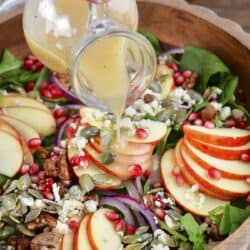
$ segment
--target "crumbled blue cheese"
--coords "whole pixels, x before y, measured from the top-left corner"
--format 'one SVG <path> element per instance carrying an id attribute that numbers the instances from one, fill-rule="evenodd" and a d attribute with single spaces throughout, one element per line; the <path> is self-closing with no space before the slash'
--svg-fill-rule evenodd
<path id="1" fill-rule="evenodd" d="M 172 218 L 168 215 L 166 214 L 164 218 L 164 220 L 166 224 L 169 228 L 174 228 L 175 226 L 175 225 Z"/>
<path id="2" fill-rule="evenodd" d="M 187 189 L 184 195 L 186 199 L 186 200 L 190 200 L 190 201 L 195 199 L 195 198 L 194 194 L 198 192 L 199 190 L 199 184 L 195 184 L 189 189 Z"/>
<path id="3" fill-rule="evenodd" d="M 209 103 L 216 109 L 214 110 L 221 111 L 222 107 L 222 104 L 216 101 L 213 101 Z"/>
<path id="4" fill-rule="evenodd" d="M 199 193 L 199 197 L 198 208 L 201 209 L 203 208 L 206 198 L 206 197 L 203 193 Z"/>
<path id="5" fill-rule="evenodd" d="M 92 213 L 96 211 L 97 210 L 98 202 L 93 200 L 88 200 L 84 202 L 85 207 L 87 211 L 87 212 Z"/>
<path id="6" fill-rule="evenodd" d="M 191 98 L 187 91 L 181 87 L 179 87 L 170 93 L 170 99 L 172 104 L 176 109 L 181 108 L 185 108 L 187 109 L 192 107 L 196 102 L 195 100 Z"/>
<path id="7" fill-rule="evenodd" d="M 57 224 L 55 230 L 57 233 L 62 234 L 67 234 L 69 232 L 69 228 L 67 224 L 63 223 L 61 223 L 58 219 Z"/>
<path id="8" fill-rule="evenodd" d="M 60 187 L 56 184 L 58 183 L 54 183 L 52 186 L 52 190 L 54 195 L 55 201 L 55 202 L 59 202 L 61 198 L 60 197 L 60 193 L 59 195 Z"/>
<path id="9" fill-rule="evenodd" d="M 135 109 L 131 106 L 129 106 L 125 111 L 125 115 L 130 117 L 134 117 L 132 116 L 136 115 L 137 111 L 136 113 L 136 109 Z"/>
<path id="10" fill-rule="evenodd" d="M 33 207 L 38 208 L 44 208 L 45 206 L 45 202 L 44 204 L 43 200 L 38 199 L 36 200 L 35 201 Z"/>
<path id="11" fill-rule="evenodd" d="M 218 96 L 222 94 L 222 90 L 220 88 L 216 87 L 212 86 L 214 87 L 211 87 L 207 88 L 203 95 L 204 99 L 208 100 L 211 99 L 217 99 Z"/>
<path id="12" fill-rule="evenodd" d="M 220 117 L 222 121 L 226 120 L 227 119 L 231 116 L 231 108 L 228 106 L 226 106 L 222 108 L 220 112 Z"/>
<path id="13" fill-rule="evenodd" d="M 120 127 L 123 128 L 129 129 L 133 129 L 133 124 L 130 118 L 129 117 L 125 117 L 121 119 L 120 123 Z"/>
<path id="14" fill-rule="evenodd" d="M 106 119 L 103 123 L 103 126 L 106 128 L 110 128 L 112 124 L 111 120 Z"/>
<path id="15" fill-rule="evenodd" d="M 152 243 L 151 248 L 150 246 L 150 250 L 169 250 L 169 247 L 167 246 L 162 245 L 164 244 L 156 243 Z"/>
<path id="16" fill-rule="evenodd" d="M 34 205 L 34 201 L 33 197 L 29 196 L 21 196 L 19 197 L 21 202 L 24 206 L 31 207 Z"/>

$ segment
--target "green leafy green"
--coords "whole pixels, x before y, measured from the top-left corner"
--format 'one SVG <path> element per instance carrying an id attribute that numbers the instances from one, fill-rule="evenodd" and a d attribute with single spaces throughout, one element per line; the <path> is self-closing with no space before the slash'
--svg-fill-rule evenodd
<path id="1" fill-rule="evenodd" d="M 158 54 L 162 53 L 162 49 L 160 43 L 158 39 L 155 35 L 148 31 L 143 30 L 139 30 L 139 33 L 143 35 L 143 36 L 147 38 L 154 48 L 157 54 Z"/>
<path id="2" fill-rule="evenodd" d="M 205 101 L 194 105 L 192 108 L 192 112 L 197 112 L 203 109 L 211 106 L 211 103 Z"/>
<path id="3" fill-rule="evenodd" d="M 1 175 L 0 173 L 0 187 L 2 187 L 6 182 L 6 181 L 10 178 L 4 175 Z"/>
<path id="4" fill-rule="evenodd" d="M 149 178 L 145 183 L 143 189 L 144 194 L 147 194 L 149 192 L 151 183 Z"/>
<path id="5" fill-rule="evenodd" d="M 189 238 L 189 239 L 193 244 L 193 250 L 203 250 L 204 248 L 204 234 L 201 228 L 194 218 L 191 214 L 187 213 L 181 219 L 181 223 L 187 234 Z"/>
<path id="6" fill-rule="evenodd" d="M 99 155 L 99 159 L 102 164 L 106 164 L 108 165 L 112 163 L 114 161 L 115 157 L 111 152 L 105 152 Z"/>
<path id="7" fill-rule="evenodd" d="M 48 82 L 49 80 L 49 72 L 48 68 L 45 67 L 40 71 L 39 76 L 36 82 L 34 89 L 35 91 L 39 90 L 40 84 L 43 82 Z"/>
<path id="8" fill-rule="evenodd" d="M 199 74 L 198 83 L 196 86 L 196 90 L 201 93 L 203 93 L 207 87 L 209 82 L 210 78 L 216 75 L 221 76 L 220 78 L 225 75 L 230 74 L 229 68 L 221 61 L 221 59 L 211 52 L 205 49 L 200 48 L 193 46 L 190 45 L 185 48 L 185 52 L 181 58 L 180 65 L 180 67 L 182 71 L 187 70 L 191 70 L 198 73 Z"/>
<path id="9" fill-rule="evenodd" d="M 52 134 L 47 136 L 43 139 L 42 143 L 43 147 L 47 148 L 48 149 L 52 149 L 54 144 L 55 135 L 54 133 Z"/>
<path id="10" fill-rule="evenodd" d="M 159 121 L 156 116 L 155 116 L 151 114 L 148 113 L 144 115 L 143 119 L 145 119 L 155 121 Z"/>
<path id="11" fill-rule="evenodd" d="M 229 101 L 227 105 L 228 105 L 232 108 L 238 109 L 242 111 L 245 115 L 249 123 L 250 123 L 250 115 L 249 111 L 244 108 L 243 106 L 238 104 L 233 101 Z"/>

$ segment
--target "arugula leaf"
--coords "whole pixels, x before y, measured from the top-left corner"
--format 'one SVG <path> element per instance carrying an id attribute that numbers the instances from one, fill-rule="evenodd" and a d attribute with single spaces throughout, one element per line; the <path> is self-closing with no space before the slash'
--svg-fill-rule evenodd
<path id="1" fill-rule="evenodd" d="M 212 221 L 214 223 L 218 226 L 220 223 L 221 222 L 221 218 L 223 214 L 225 207 L 226 206 L 220 206 L 216 208 L 209 212 L 209 217 Z"/>
<path id="2" fill-rule="evenodd" d="M 4 186 L 4 185 L 9 178 L 10 177 L 8 177 L 4 175 L 0 174 L 0 187 Z"/>
<path id="3" fill-rule="evenodd" d="M 0 75 L 6 74 L 7 73 L 11 73 L 9 72 L 14 71 L 20 69 L 22 67 L 23 63 L 22 61 L 16 59 L 15 57 L 9 50 L 5 49 L 2 60 L 0 64 Z"/>
<path id="4" fill-rule="evenodd" d="M 183 55 L 180 62 L 180 67 L 182 71 L 189 70 L 195 71 L 199 74 L 198 83 L 196 86 L 196 90 L 201 93 L 203 93 L 207 87 L 208 84 L 211 77 L 217 75 L 225 75 L 230 74 L 230 70 L 229 69 L 221 60 L 221 59 L 211 52 L 205 49 L 199 48 L 191 45 L 186 47 Z"/>
<path id="5" fill-rule="evenodd" d="M 27 71 L 23 70 L 25 71 L 21 71 L 18 79 L 21 83 L 25 83 L 30 81 L 35 82 L 36 82 L 39 77 L 40 72 L 34 72 L 36 73 L 28 71 Z"/>
<path id="6" fill-rule="evenodd" d="M 143 30 L 139 30 L 139 33 L 148 39 L 150 43 L 151 43 L 155 50 L 157 55 L 161 53 L 162 53 L 162 49 L 160 43 L 158 39 L 155 35 L 150 32 Z"/>
<path id="7" fill-rule="evenodd" d="M 210 103 L 206 101 L 199 103 L 194 105 L 192 108 L 192 112 L 197 112 L 203 109 L 211 106 L 211 103 Z"/>
<path id="8" fill-rule="evenodd" d="M 146 194 L 149 192 L 150 188 L 150 179 L 148 179 L 144 185 L 143 189 L 143 193 Z"/>
<path id="9" fill-rule="evenodd" d="M 155 116 L 151 114 L 148 113 L 144 115 L 143 119 L 145 119 L 155 121 L 159 121 L 156 116 Z"/>
<path id="10" fill-rule="evenodd" d="M 203 250 L 204 248 L 204 234 L 201 228 L 194 218 L 191 214 L 187 213 L 181 219 L 181 223 L 187 233 L 189 237 L 189 239 L 193 244 L 193 250 Z"/>
<path id="11" fill-rule="evenodd" d="M 36 82 L 36 84 L 34 88 L 34 91 L 38 91 L 41 83 L 44 82 L 48 82 L 49 80 L 49 72 L 48 68 L 45 67 L 40 71 L 39 76 Z"/>
<path id="12" fill-rule="evenodd" d="M 55 135 L 54 133 L 52 134 L 47 136 L 43 139 L 42 143 L 43 147 L 47 148 L 48 149 L 52 149 L 54 144 Z"/>

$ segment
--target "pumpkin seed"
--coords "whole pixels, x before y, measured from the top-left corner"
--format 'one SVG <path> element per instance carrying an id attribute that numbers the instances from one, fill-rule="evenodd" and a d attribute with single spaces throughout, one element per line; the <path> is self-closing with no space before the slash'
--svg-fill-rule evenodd
<path id="1" fill-rule="evenodd" d="M 138 242 L 141 236 L 139 235 L 127 235 L 122 238 L 122 242 L 125 244 L 132 244 Z"/>
<path id="2" fill-rule="evenodd" d="M 10 236 L 15 234 L 16 233 L 16 229 L 14 227 L 10 226 L 9 227 L 8 225 L 4 227 L 0 232 L 0 238 L 1 240 L 5 240 L 9 238 Z"/>
<path id="3" fill-rule="evenodd" d="M 35 198 L 39 199 L 43 199 L 43 197 L 40 193 L 39 191 L 32 189 L 28 189 L 27 192 Z"/>
<path id="4" fill-rule="evenodd" d="M 103 164 L 107 164 L 108 165 L 112 163 L 114 161 L 115 157 L 111 152 L 105 152 L 101 154 L 100 154 L 99 158 L 101 163 Z"/>
<path id="5" fill-rule="evenodd" d="M 100 185 L 108 185 L 112 183 L 111 177 L 105 174 L 98 174 L 96 175 L 95 175 L 92 177 L 95 184 Z"/>
<path id="6" fill-rule="evenodd" d="M 143 233 L 145 234 L 140 235 L 140 240 L 139 238 L 140 242 L 146 242 L 144 241 L 149 242 L 153 240 L 153 238 L 152 234 L 148 233 Z"/>
<path id="7" fill-rule="evenodd" d="M 2 190 L 6 190 L 11 183 L 13 181 L 10 179 L 8 179 L 5 183 L 2 188 L 4 189 Z"/>
<path id="8" fill-rule="evenodd" d="M 10 195 L 4 197 L 3 207 L 8 211 L 14 210 L 16 207 L 16 201 L 14 196 Z"/>
<path id="9" fill-rule="evenodd" d="M 79 179 L 79 183 L 83 191 L 87 193 L 93 190 L 95 186 L 94 183 L 93 179 L 89 176 L 91 175 L 86 174 L 82 174 L 84 175 L 81 175 Z"/>
<path id="10" fill-rule="evenodd" d="M 37 234 L 33 231 L 28 229 L 25 225 L 21 224 L 19 225 L 17 225 L 17 230 L 26 236 L 31 237 L 33 237 Z"/>
<path id="11" fill-rule="evenodd" d="M 9 219 L 15 223 L 15 224 L 19 224 L 22 222 L 20 220 L 16 218 L 13 214 L 10 214 L 9 217 Z"/>
<path id="12" fill-rule="evenodd" d="M 182 124 L 187 118 L 187 112 L 184 110 L 180 110 L 176 113 L 175 118 L 175 122 L 179 124 Z"/>
<path id="13" fill-rule="evenodd" d="M 15 190 L 16 189 L 18 184 L 18 180 L 14 180 L 10 182 L 5 190 L 4 194 L 8 194 Z"/>
<path id="14" fill-rule="evenodd" d="M 4 222 L 0 222 L 0 230 L 2 230 L 5 225 L 5 223 Z"/>
<path id="15" fill-rule="evenodd" d="M 143 245 L 139 243 L 135 244 L 132 244 L 125 247 L 124 250 L 141 250 L 143 247 Z"/>
<path id="16" fill-rule="evenodd" d="M 149 227 L 147 226 L 142 226 L 138 228 L 135 233 L 136 235 L 140 235 L 147 232 L 149 229 Z"/>
<path id="17" fill-rule="evenodd" d="M 29 175 L 28 174 L 24 174 L 26 175 L 21 176 L 18 181 L 17 187 L 20 191 L 24 191 L 28 189 L 31 185 L 32 181 L 31 183 L 31 179 Z"/>
<path id="18" fill-rule="evenodd" d="M 34 208 L 32 209 L 31 209 L 29 213 L 26 215 L 25 219 L 25 223 L 32 221 L 37 218 L 40 214 L 41 212 L 41 208 Z"/>
<path id="19" fill-rule="evenodd" d="M 81 130 L 80 134 L 81 136 L 87 138 L 85 139 L 89 139 L 97 136 L 97 134 L 98 136 L 100 132 L 99 128 L 98 128 L 94 126 L 89 126 Z"/>

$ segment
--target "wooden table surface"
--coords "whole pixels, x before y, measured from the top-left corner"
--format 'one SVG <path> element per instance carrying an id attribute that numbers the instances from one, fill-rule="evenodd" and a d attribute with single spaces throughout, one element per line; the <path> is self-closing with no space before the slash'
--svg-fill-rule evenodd
<path id="1" fill-rule="evenodd" d="M 228 18 L 233 20 L 237 22 L 242 26 L 244 30 L 250 32 L 250 0 L 188 0 L 188 2 L 208 7 L 212 9 L 220 15 Z"/>

